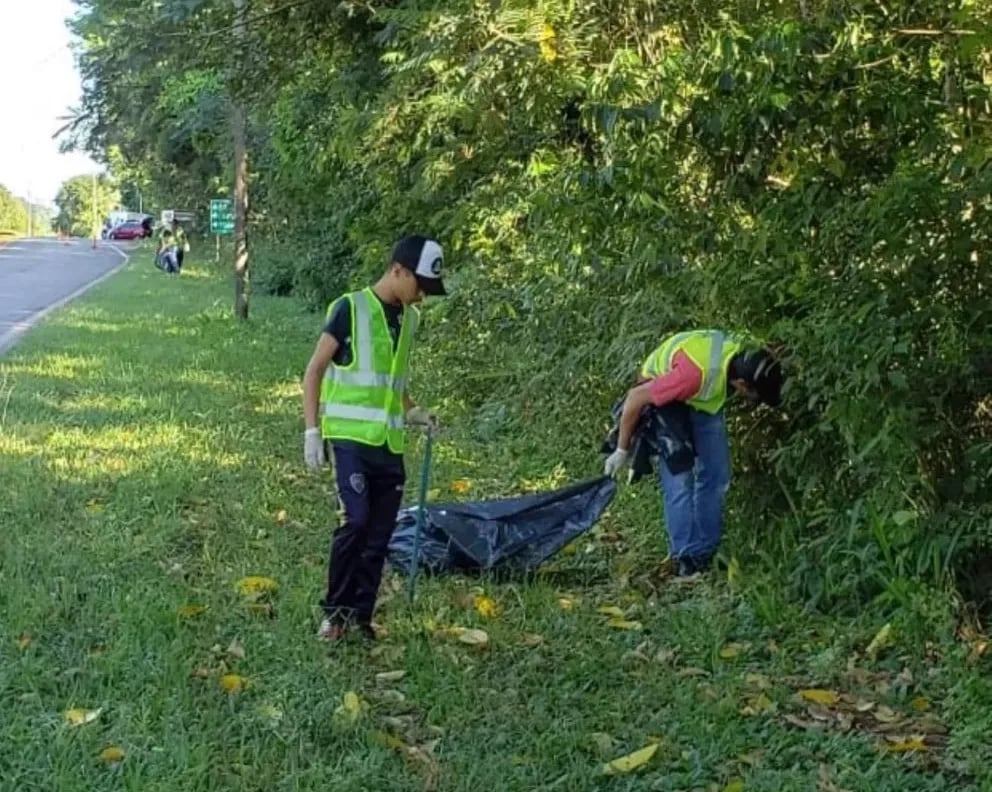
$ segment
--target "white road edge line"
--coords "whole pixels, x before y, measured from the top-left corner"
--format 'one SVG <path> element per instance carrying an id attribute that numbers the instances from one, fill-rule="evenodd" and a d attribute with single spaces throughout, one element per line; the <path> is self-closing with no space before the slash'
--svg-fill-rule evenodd
<path id="1" fill-rule="evenodd" d="M 70 294 L 45 307 L 23 320 L 14 324 L 12 328 L 0 336 L 0 356 L 18 341 L 24 334 L 52 312 L 83 295 L 86 291 L 108 279 L 117 273 L 128 263 L 130 256 L 115 245 L 106 245 L 109 249 L 113 250 L 122 257 L 121 263 L 112 269 L 87 283 Z"/>

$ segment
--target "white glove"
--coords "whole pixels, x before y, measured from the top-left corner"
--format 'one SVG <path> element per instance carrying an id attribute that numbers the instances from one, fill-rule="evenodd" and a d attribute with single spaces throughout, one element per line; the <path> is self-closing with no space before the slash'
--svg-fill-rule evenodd
<path id="1" fill-rule="evenodd" d="M 317 471 L 321 469 L 326 463 L 323 440 L 320 428 L 307 428 L 304 433 L 304 461 L 306 466 L 311 470 Z"/>
<path id="2" fill-rule="evenodd" d="M 424 427 L 436 431 L 440 425 L 436 415 L 429 413 L 426 409 L 416 406 L 408 410 L 405 417 L 405 421 L 407 425 Z"/>
<path id="3" fill-rule="evenodd" d="M 613 453 L 608 456 L 605 462 L 604 475 L 611 477 L 615 477 L 624 465 L 628 462 L 629 456 L 629 452 L 623 449 L 617 448 Z"/>

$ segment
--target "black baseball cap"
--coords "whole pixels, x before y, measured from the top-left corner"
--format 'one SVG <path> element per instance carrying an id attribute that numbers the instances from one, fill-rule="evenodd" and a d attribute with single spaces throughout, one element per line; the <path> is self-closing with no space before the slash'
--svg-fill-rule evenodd
<path id="1" fill-rule="evenodd" d="M 766 349 L 747 351 L 740 361 L 738 370 L 741 376 L 750 383 L 757 393 L 761 401 L 773 407 L 780 407 L 782 399 L 781 392 L 784 378 L 780 362 Z"/>
<path id="2" fill-rule="evenodd" d="M 391 255 L 391 261 L 399 264 L 414 273 L 423 292 L 428 295 L 447 295 L 442 279 L 443 251 L 437 240 L 417 235 L 402 237 L 395 245 Z"/>

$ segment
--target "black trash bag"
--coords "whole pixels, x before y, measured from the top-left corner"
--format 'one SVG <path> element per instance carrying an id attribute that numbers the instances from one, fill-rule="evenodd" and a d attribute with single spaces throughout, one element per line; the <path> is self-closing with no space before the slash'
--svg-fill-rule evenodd
<path id="1" fill-rule="evenodd" d="M 652 476 L 654 472 L 652 457 L 659 457 L 674 476 L 692 469 L 695 463 L 695 452 L 689 406 L 681 402 L 672 402 L 660 407 L 647 407 L 641 413 L 632 438 L 630 475 L 630 482 L 634 483 L 644 476 Z M 619 425 L 626 396 L 622 396 L 614 405 L 611 412 L 613 423 L 601 446 L 601 453 L 610 455 L 616 448 L 619 435 Z"/>
<path id="2" fill-rule="evenodd" d="M 490 571 L 525 572 L 533 570 L 595 524 L 611 501 L 616 491 L 616 483 L 610 478 L 602 477 L 547 493 L 490 501 L 428 505 L 420 538 L 419 559 L 421 568 L 431 573 Z M 411 572 L 417 507 L 401 510 L 388 550 L 389 563 L 407 575 Z"/>

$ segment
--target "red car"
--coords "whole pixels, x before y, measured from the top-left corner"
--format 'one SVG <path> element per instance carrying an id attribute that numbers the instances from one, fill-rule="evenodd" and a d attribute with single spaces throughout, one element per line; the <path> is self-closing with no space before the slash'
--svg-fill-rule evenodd
<path id="1" fill-rule="evenodd" d="M 112 229 L 109 234 L 109 238 L 117 240 L 128 240 L 141 239 L 145 235 L 145 231 L 141 223 L 135 222 L 125 222 Z"/>

